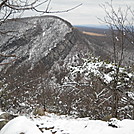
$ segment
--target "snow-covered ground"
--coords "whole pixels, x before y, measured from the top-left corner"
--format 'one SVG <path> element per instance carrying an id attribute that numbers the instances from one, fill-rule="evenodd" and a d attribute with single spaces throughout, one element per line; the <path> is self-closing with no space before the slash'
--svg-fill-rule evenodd
<path id="1" fill-rule="evenodd" d="M 4 126 L 0 132 L 0 134 L 41 134 L 41 131 L 36 127 L 35 123 L 31 121 L 24 116 L 19 116 L 21 117 L 18 117 L 10 121 Z"/>
<path id="2" fill-rule="evenodd" d="M 21 116 L 16 118 L 12 120 L 5 126 L 3 128 L 0 132 L 0 134 L 41 134 L 43 131 L 43 134 L 134 134 L 134 120 L 129 120 L 117 121 L 117 124 L 118 128 L 115 128 L 108 126 L 108 122 L 106 122 L 98 120 L 89 120 L 89 118 L 78 118 L 66 116 L 64 116 L 53 114 L 46 113 L 46 115 L 41 117 L 35 118 Z M 40 128 L 41 131 L 40 132 L 38 128 Z"/>

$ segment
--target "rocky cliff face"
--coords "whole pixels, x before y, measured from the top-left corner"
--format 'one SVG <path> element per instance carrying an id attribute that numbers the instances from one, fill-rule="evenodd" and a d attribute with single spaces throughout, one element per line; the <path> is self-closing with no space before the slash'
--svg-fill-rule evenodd
<path id="1" fill-rule="evenodd" d="M 7 36 L 3 35 L 0 36 L 1 44 L 0 43 L 0 48 L 1 52 L 7 55 L 16 55 L 17 59 L 10 65 L 0 66 L 1 70 L 6 68 L 6 71 L 9 71 L 13 73 L 17 70 L 21 70 L 22 66 L 26 66 L 27 67 L 27 71 L 29 70 L 30 71 L 38 67 L 38 66 L 41 62 L 43 65 L 44 70 L 50 70 L 54 63 L 60 59 L 65 59 L 66 57 L 70 52 L 72 48 L 76 45 L 81 44 L 82 40 L 82 38 L 79 32 L 71 26 L 71 24 L 57 17 L 51 16 L 46 16 L 44 17 L 27 18 L 23 19 L 11 20 L 4 24 L 1 29 L 3 29 L 6 31 L 10 31 Z M 15 59 L 10 57 L 1 59 L 1 64 L 7 63 Z M 81 45 L 85 45 L 84 43 Z"/>
<path id="2" fill-rule="evenodd" d="M 76 37 L 74 37 L 75 31 L 71 25 L 67 22 L 63 20 L 56 17 L 52 17 L 48 16 L 47 17 L 43 17 L 29 18 L 13 20 L 9 21 L 2 26 L 2 28 L 6 31 L 15 31 L 10 33 L 11 35 L 5 37 L 5 35 L 0 37 L 1 43 L 1 52 L 10 55 L 16 55 L 18 58 L 14 64 L 15 65 L 23 65 L 26 63 L 30 65 L 32 70 L 32 67 L 36 65 L 40 60 L 43 60 L 43 63 L 47 66 L 49 66 L 45 68 L 49 69 L 53 64 L 53 62 L 59 59 L 59 55 L 63 57 L 63 58 L 67 56 L 64 53 L 65 50 L 67 54 L 68 53 L 73 45 L 76 44 Z M 6 59 L 1 62 L 2 63 L 10 61 L 10 59 Z"/>
<path id="3" fill-rule="evenodd" d="M 6 91 L 2 94 L 4 97 L 1 101 L 1 105 L 7 109 L 10 109 L 18 107 L 18 109 L 21 109 L 24 101 L 26 107 L 32 104 L 31 108 L 32 107 L 37 104 L 44 104 L 44 100 L 42 100 L 47 87 L 46 84 L 50 85 L 50 82 L 55 81 L 61 83 L 62 76 L 68 72 L 64 71 L 60 72 L 59 68 L 64 68 L 71 64 L 79 64 L 80 60 L 80 57 L 82 57 L 91 50 L 90 46 L 90 42 L 85 40 L 82 34 L 69 23 L 62 19 L 54 16 L 44 16 L 44 17 L 22 18 L 24 19 L 9 20 L 0 27 L 6 34 L 0 34 L 0 50 L 2 54 L 9 55 L 15 55 L 15 57 L 1 57 L 0 61 L 2 65 L 0 67 L 1 74 L 1 78 L 7 84 Z M 54 74 L 56 79 L 52 80 L 54 76 L 51 74 Z M 4 103 L 6 99 L 7 100 L 6 104 Z M 9 62 L 11 64 L 5 64 Z"/>

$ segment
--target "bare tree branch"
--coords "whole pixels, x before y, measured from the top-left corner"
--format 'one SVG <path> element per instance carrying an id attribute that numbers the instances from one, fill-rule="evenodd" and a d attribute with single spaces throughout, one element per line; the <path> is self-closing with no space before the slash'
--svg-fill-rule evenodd
<path id="1" fill-rule="evenodd" d="M 81 6 L 82 4 L 82 3 L 78 5 L 69 9 L 60 11 L 51 11 L 53 12 L 49 11 L 45 12 L 46 13 L 59 13 L 68 12 L 77 8 Z"/>

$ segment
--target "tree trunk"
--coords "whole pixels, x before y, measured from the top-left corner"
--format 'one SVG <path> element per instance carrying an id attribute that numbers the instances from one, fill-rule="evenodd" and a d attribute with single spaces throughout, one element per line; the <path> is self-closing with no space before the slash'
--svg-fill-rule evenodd
<path id="1" fill-rule="evenodd" d="M 118 118 L 118 101 L 119 101 L 118 97 L 118 93 L 115 89 L 113 92 L 113 100 L 112 113 L 112 117 L 114 118 Z"/>
<path id="2" fill-rule="evenodd" d="M 133 111 L 132 116 L 132 120 L 134 120 L 134 104 L 133 106 Z"/>

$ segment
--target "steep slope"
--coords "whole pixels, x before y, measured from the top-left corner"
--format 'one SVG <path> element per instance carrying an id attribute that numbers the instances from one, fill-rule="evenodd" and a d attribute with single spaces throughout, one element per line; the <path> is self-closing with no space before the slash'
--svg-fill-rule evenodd
<path id="1" fill-rule="evenodd" d="M 4 96 L 1 100 L 2 106 L 8 108 L 6 109 L 15 108 L 17 105 L 20 108 L 21 103 L 25 101 L 28 105 L 32 103 L 35 105 L 37 105 L 39 101 L 42 104 L 44 104 L 44 99 L 42 103 L 42 99 L 44 95 L 44 89 L 46 82 L 48 85 L 50 81 L 52 81 L 50 77 L 49 77 L 51 73 L 60 62 L 64 63 L 60 66 L 72 63 L 74 58 L 78 53 L 80 57 L 82 57 L 91 50 L 90 47 L 90 42 L 85 41 L 82 34 L 77 29 L 73 28 L 70 23 L 60 18 L 53 16 L 42 16 L 44 17 L 39 17 L 25 18 L 13 20 L 9 20 L 0 27 L 6 34 L 0 34 L 0 50 L 2 54 L 9 55 L 16 55 L 13 57 L 1 57 L 0 62 L 1 60 L 0 72 L 1 70 L 1 80 L 5 82 L 7 86 L 6 85 L 6 90 L 1 94 Z M 48 77 L 50 78 L 48 83 L 47 81 Z M 11 64 L 5 64 L 9 62 Z M 6 100 L 6 105 L 5 103 Z"/>
<path id="2" fill-rule="evenodd" d="M 52 51 L 60 55 L 64 50 L 68 51 L 66 48 L 71 46 L 74 43 L 75 37 L 73 37 L 74 32 L 72 26 L 67 22 L 63 20 L 56 17 L 52 17 L 49 16 L 45 17 L 41 17 L 29 18 L 14 20 L 12 20 L 4 24 L 2 28 L 6 31 L 15 31 L 10 35 L 5 37 L 1 36 L 1 52 L 5 53 L 9 55 L 11 54 L 15 54 L 18 58 L 19 60 L 15 61 L 18 63 L 13 63 L 18 65 L 19 64 L 23 65 L 26 62 L 31 64 L 34 65 L 40 61 L 41 59 L 48 64 L 51 64 L 47 66 L 51 66 L 53 61 L 52 56 L 50 56 Z M 57 47 L 59 47 L 59 52 L 55 52 Z M 58 59 L 58 55 L 55 55 L 55 60 Z M 70 33 L 71 35 L 68 34 Z"/>

